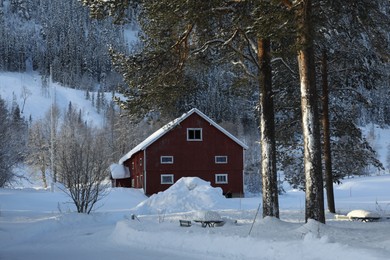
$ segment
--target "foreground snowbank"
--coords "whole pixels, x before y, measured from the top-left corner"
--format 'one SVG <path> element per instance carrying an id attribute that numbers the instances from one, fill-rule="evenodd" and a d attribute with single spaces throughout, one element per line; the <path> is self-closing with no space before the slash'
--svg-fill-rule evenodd
<path id="1" fill-rule="evenodd" d="M 247 234 L 251 224 L 239 224 L 229 223 L 223 227 L 205 228 L 195 224 L 189 228 L 179 227 L 175 216 L 166 217 L 164 222 L 157 224 L 152 218 L 143 218 L 139 220 L 123 221 L 118 222 L 109 240 L 122 246 L 136 244 L 145 249 L 145 251 L 152 250 L 175 252 L 185 252 L 200 259 L 287 259 L 291 260 L 312 259 L 325 260 L 334 258 L 349 259 L 385 259 L 388 254 L 389 246 L 384 250 L 380 248 L 374 249 L 367 249 L 368 245 L 360 248 L 353 243 L 349 244 L 346 237 L 356 235 L 365 230 L 355 226 L 355 232 L 334 232 L 338 229 L 320 224 L 314 221 L 304 224 L 293 224 L 274 219 L 259 220 L 254 227 L 255 233 Z M 155 232 L 156 224 L 159 231 Z"/>
<path id="2" fill-rule="evenodd" d="M 390 220 L 382 219 L 378 222 L 366 223 L 355 221 L 337 221 L 332 213 L 326 215 L 327 225 L 312 221 L 304 222 L 304 193 L 292 190 L 280 196 L 281 219 L 268 218 L 262 219 L 260 211 L 258 217 L 254 222 L 260 198 L 226 199 L 220 194 L 208 189 L 209 184 L 193 179 L 176 186 L 176 193 L 182 196 L 192 194 L 187 200 L 193 200 L 190 208 L 186 208 L 184 199 L 169 192 L 159 194 L 162 204 L 155 204 L 143 194 L 142 190 L 114 188 L 105 199 L 99 202 L 97 210 L 91 215 L 75 214 L 68 198 L 61 192 L 55 191 L 28 189 L 0 189 L 0 259 L 27 259 L 32 260 L 61 259 L 138 259 L 142 260 L 157 259 L 232 259 L 303 260 L 339 258 L 345 260 L 366 259 L 364 260 L 390 259 Z M 376 207 L 381 208 L 382 216 L 390 213 L 390 191 L 389 187 L 390 175 L 345 180 L 343 185 L 335 186 L 336 210 L 348 212 L 354 209 L 368 210 L 377 212 Z M 201 206 L 205 210 L 204 200 L 199 200 L 197 205 L 196 191 L 198 187 L 204 190 L 199 196 L 206 196 L 208 201 L 214 202 L 214 209 L 226 223 L 222 227 L 204 228 L 198 223 L 193 221 L 197 216 L 196 207 Z M 168 210 L 163 214 L 141 214 L 132 220 L 131 216 L 138 204 L 145 205 L 146 200 L 150 202 L 147 209 L 154 213 L 161 205 Z M 180 218 L 192 221 L 192 227 L 180 227 L 179 222 Z M 176 210 L 183 209 L 190 210 L 168 213 L 172 208 Z M 351 193 L 348 187 L 353 189 Z"/>

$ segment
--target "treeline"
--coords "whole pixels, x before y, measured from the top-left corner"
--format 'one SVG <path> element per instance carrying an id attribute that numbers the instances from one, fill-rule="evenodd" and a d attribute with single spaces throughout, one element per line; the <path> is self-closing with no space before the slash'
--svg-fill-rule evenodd
<path id="1" fill-rule="evenodd" d="M 13 98 L 12 102 L 0 99 L 0 187 L 11 186 L 21 180 L 30 178 L 39 180 L 44 188 L 49 188 L 53 182 L 57 182 L 70 189 L 74 187 L 74 178 L 85 179 L 87 185 L 96 182 L 100 184 L 109 182 L 109 176 L 108 167 L 145 138 L 158 127 L 165 123 L 157 120 L 132 123 L 124 117 L 111 97 L 115 93 L 92 92 L 86 91 L 85 98 L 91 102 L 103 119 L 103 125 L 97 126 L 92 122 L 85 121 L 82 110 L 70 101 L 66 109 L 62 110 L 55 105 L 47 110 L 44 117 L 40 119 L 25 118 L 18 103 L 17 96 Z M 28 166 L 28 172 L 19 171 L 24 164 Z M 81 175 L 87 172 L 87 176 Z"/>
<path id="2" fill-rule="evenodd" d="M 113 25 L 111 21 L 98 21 L 89 19 L 88 10 L 76 0 L 65 1 L 57 0 L 0 0 L 0 70 L 22 72 L 35 70 L 48 79 L 51 70 L 53 80 L 73 88 L 94 90 L 98 85 L 103 90 L 113 89 L 121 80 L 118 74 L 113 70 L 108 51 L 110 45 L 125 52 L 129 50 L 124 37 L 124 27 Z"/>
<path id="3" fill-rule="evenodd" d="M 125 117 L 121 116 L 121 112 L 111 98 L 106 97 L 108 93 L 98 92 L 88 92 L 89 94 L 84 97 L 94 103 L 94 108 L 104 118 L 103 125 L 96 127 L 93 122 L 86 121 L 81 110 L 70 101 L 66 108 L 61 110 L 55 105 L 49 108 L 43 118 L 36 120 L 24 118 L 15 95 L 12 102 L 7 102 L 0 97 L 0 187 L 11 187 L 21 181 L 41 181 L 42 187 L 59 189 L 66 193 L 75 205 L 77 212 L 90 214 L 95 204 L 106 195 L 111 184 L 110 179 L 109 166 L 145 138 L 157 127 L 162 126 L 157 120 L 151 121 L 144 121 L 133 124 Z"/>
<path id="4" fill-rule="evenodd" d="M 0 97 L 0 187 L 10 183 L 10 181 L 16 177 L 17 173 L 15 172 L 15 168 L 24 161 L 27 157 L 26 149 L 28 144 L 28 123 L 25 119 L 21 117 L 21 112 L 19 107 L 16 102 L 12 102 L 10 109 L 6 101 Z"/>

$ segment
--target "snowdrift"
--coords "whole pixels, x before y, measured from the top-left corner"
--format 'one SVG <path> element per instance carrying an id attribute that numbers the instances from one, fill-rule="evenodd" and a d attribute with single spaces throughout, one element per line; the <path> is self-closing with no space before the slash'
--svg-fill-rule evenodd
<path id="1" fill-rule="evenodd" d="M 222 189 L 213 187 L 207 182 L 197 177 L 185 177 L 180 179 L 168 189 L 153 195 L 134 208 L 136 214 L 144 215 L 153 214 L 172 213 L 208 210 L 219 208 L 219 210 L 222 206 L 220 202 L 227 200 L 223 195 Z"/>

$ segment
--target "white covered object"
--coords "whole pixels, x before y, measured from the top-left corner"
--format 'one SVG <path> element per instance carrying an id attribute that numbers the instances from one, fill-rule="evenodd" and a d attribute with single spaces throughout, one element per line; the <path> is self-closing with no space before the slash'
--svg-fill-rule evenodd
<path id="1" fill-rule="evenodd" d="M 354 210 L 350 212 L 346 215 L 350 218 L 380 218 L 379 214 L 377 213 L 364 210 Z"/>
<path id="2" fill-rule="evenodd" d="M 128 178 L 130 177 L 130 173 L 128 168 L 125 166 L 121 164 L 111 164 L 110 166 L 110 170 L 112 178 L 115 179 L 119 179 Z"/>

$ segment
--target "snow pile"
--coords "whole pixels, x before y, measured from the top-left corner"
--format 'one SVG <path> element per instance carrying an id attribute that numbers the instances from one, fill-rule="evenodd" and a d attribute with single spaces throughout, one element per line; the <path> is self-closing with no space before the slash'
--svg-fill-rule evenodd
<path id="1" fill-rule="evenodd" d="M 140 215 L 184 212 L 215 209 L 216 208 L 220 208 L 222 202 L 227 200 L 222 193 L 222 189 L 212 187 L 209 182 L 207 182 L 197 177 L 183 177 L 165 191 L 153 195 L 149 198 L 138 205 L 135 209 L 136 213 Z"/>

